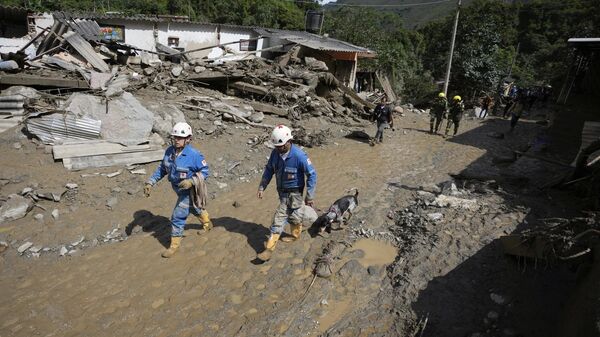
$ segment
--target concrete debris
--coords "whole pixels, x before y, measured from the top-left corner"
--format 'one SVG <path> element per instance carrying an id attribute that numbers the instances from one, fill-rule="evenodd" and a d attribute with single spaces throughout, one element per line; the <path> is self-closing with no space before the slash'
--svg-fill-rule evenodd
<path id="1" fill-rule="evenodd" d="M 182 74 L 183 70 L 183 67 L 179 66 L 176 66 L 171 69 L 171 73 L 174 77 L 178 77 Z"/>
<path id="2" fill-rule="evenodd" d="M 20 254 L 22 254 L 33 246 L 33 243 L 31 242 L 26 242 L 17 248 L 17 252 Z"/>
<path id="3" fill-rule="evenodd" d="M 443 214 L 441 213 L 430 213 L 426 215 L 432 220 L 435 221 L 441 220 L 443 218 Z"/>
<path id="4" fill-rule="evenodd" d="M 58 209 L 54 209 L 51 214 L 54 219 L 57 220 L 59 217 L 59 213 Z"/>
<path id="5" fill-rule="evenodd" d="M 33 218 L 38 221 L 43 221 L 44 217 L 44 215 L 40 213 L 36 214 L 35 214 Z"/>
<path id="6" fill-rule="evenodd" d="M 100 134 L 102 139 L 107 140 L 115 140 L 126 139 L 143 141 L 150 135 L 153 124 L 153 118 L 154 114 L 147 109 L 130 93 L 124 92 L 121 96 L 113 98 L 107 102 L 103 102 L 101 98 L 86 94 L 76 93 L 71 95 L 65 104 L 65 111 L 82 118 L 88 118 L 100 121 L 101 127 Z"/>
<path id="7" fill-rule="evenodd" d="M 435 206 L 442 207 L 460 208 L 469 210 L 473 211 L 478 210 L 479 206 L 476 200 L 464 199 L 451 196 L 447 196 L 442 194 L 435 199 L 433 203 Z"/>
<path id="8" fill-rule="evenodd" d="M 75 183 L 67 183 L 65 186 L 66 188 L 70 190 L 77 189 L 78 187 L 79 186 Z"/>
<path id="9" fill-rule="evenodd" d="M 22 218 L 32 209 L 33 203 L 31 199 L 20 196 L 15 194 L 8 195 L 8 199 L 0 208 L 0 223 L 4 223 L 6 221 L 10 221 Z"/>
<path id="10" fill-rule="evenodd" d="M 63 245 L 60 249 L 59 254 L 59 256 L 63 256 L 67 254 L 69 250 L 64 246 Z"/>

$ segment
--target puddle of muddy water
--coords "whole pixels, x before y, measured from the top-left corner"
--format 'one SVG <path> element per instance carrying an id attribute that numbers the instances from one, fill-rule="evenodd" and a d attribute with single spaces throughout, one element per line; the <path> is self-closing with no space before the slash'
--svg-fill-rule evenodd
<path id="1" fill-rule="evenodd" d="M 364 257 L 357 259 L 362 266 L 367 267 L 377 265 L 386 265 L 391 263 L 394 261 L 397 254 L 397 249 L 393 246 L 387 243 L 381 241 L 370 239 L 360 239 L 353 244 L 352 251 L 361 250 L 364 252 Z"/>
<path id="2" fill-rule="evenodd" d="M 328 310 L 323 316 L 319 318 L 319 324 L 318 329 L 319 333 L 323 333 L 339 320 L 341 319 L 343 315 L 347 313 L 350 309 L 351 299 L 346 299 L 341 301 L 330 301 L 328 305 Z"/>

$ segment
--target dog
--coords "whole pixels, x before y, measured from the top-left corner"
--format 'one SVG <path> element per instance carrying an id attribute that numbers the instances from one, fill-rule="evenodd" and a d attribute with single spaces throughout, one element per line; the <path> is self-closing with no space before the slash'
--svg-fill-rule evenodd
<path id="1" fill-rule="evenodd" d="M 308 230 L 309 234 L 313 237 L 326 231 L 330 234 L 332 229 L 337 230 L 341 229 L 341 226 L 351 218 L 353 214 L 352 213 L 359 203 L 358 198 L 359 191 L 356 189 L 355 195 L 347 195 L 337 200 L 332 204 L 327 213 L 321 214 Z M 333 228 L 333 223 L 338 223 L 338 228 Z M 348 216 L 345 220 L 344 217 L 347 214 Z"/>

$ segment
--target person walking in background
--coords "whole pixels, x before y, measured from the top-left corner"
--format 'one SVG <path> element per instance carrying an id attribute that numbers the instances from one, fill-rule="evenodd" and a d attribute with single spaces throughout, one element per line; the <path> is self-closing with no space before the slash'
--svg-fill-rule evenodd
<path id="1" fill-rule="evenodd" d="M 485 95 L 482 100 L 482 105 L 481 109 L 480 116 L 481 119 L 485 119 L 489 111 L 489 110 L 493 103 L 493 100 L 491 96 L 487 93 L 485 93 Z"/>
<path id="2" fill-rule="evenodd" d="M 388 106 L 387 98 L 383 98 L 381 102 L 375 107 L 374 112 L 374 118 L 377 124 L 377 129 L 372 145 L 376 143 L 383 143 L 383 133 L 385 128 L 389 127 L 393 127 L 393 121 L 392 112 Z"/>
<path id="3" fill-rule="evenodd" d="M 462 118 L 464 113 L 464 105 L 460 96 L 456 95 L 453 98 L 449 111 L 448 120 L 446 128 L 444 137 L 447 137 L 449 132 L 452 125 L 454 125 L 454 130 L 453 135 L 456 135 Z"/>
<path id="4" fill-rule="evenodd" d="M 509 132 L 512 132 L 517 124 L 518 121 L 522 115 L 525 109 L 525 100 L 526 98 L 522 95 L 518 95 L 513 104 L 509 110 L 510 116 L 511 114 L 510 128 Z"/>
<path id="5" fill-rule="evenodd" d="M 448 105 L 445 93 L 440 92 L 437 96 L 433 101 L 431 105 L 430 120 L 430 133 L 433 134 L 434 132 L 437 134 L 440 126 L 447 112 L 447 107 Z"/>

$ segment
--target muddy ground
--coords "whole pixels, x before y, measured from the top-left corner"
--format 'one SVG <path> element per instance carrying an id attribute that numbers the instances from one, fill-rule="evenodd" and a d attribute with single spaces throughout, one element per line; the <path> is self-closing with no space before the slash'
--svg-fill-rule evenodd
<path id="1" fill-rule="evenodd" d="M 508 130 L 508 121 L 494 118 L 482 121 L 465 118 L 460 135 L 448 140 L 428 133 L 428 116 L 409 113 L 396 119 L 396 131 L 387 130 L 384 143 L 371 148 L 367 142 L 343 137 L 353 130 L 375 131 L 372 123 L 345 125 L 314 118 L 299 122 L 309 130 L 329 129 L 332 136 L 327 145 L 306 150 L 318 171 L 317 206 L 323 210 L 352 187 L 360 190 L 360 206 L 346 228 L 315 239 L 303 234 L 301 241 L 289 244 L 280 242 L 271 261 L 260 265 L 252 262 L 261 250 L 277 200 L 274 186 L 269 186 L 264 200 L 256 199 L 256 188 L 270 149 L 261 144 L 250 144 L 248 140 L 267 135 L 267 131 L 230 123 L 223 134 L 198 136 L 194 143 L 206 156 L 214 176 L 209 180 L 210 210 L 216 229 L 198 236 L 200 225 L 191 217 L 181 249 L 172 259 L 161 259 L 160 252 L 168 245 L 169 217 L 176 197 L 164 181 L 154 188 L 151 198 L 143 198 L 142 186 L 157 164 L 142 165 L 147 175 L 135 175 L 126 170 L 112 178 L 93 174 L 114 172 L 122 168 L 69 172 L 44 149 L 15 129 L 2 134 L 0 148 L 1 196 L 22 192 L 25 187 L 62 191 L 68 182 L 79 186 L 63 195 L 60 202 L 43 200 L 25 218 L 0 225 L 0 239 L 11 246 L 0 255 L 0 336 L 345 336 L 552 336 L 576 274 L 566 266 L 519 260 L 504 255 L 497 238 L 523 229 L 538 218 L 576 214 L 580 207 L 572 196 L 558 191 L 542 191 L 518 178 L 519 170 L 508 164 L 494 164 L 496 158 L 530 143 L 541 126 L 527 119 L 502 140 L 487 135 Z M 440 187 L 458 173 L 484 178 L 455 180 L 455 196 L 476 201 L 472 209 L 432 206 L 432 201 L 443 192 Z M 333 276 L 329 279 L 317 278 L 306 293 L 313 278 L 313 268 L 325 245 L 337 245 L 331 265 Z M 17 248 L 26 241 L 43 248 L 38 257 L 17 253 Z M 190 117 L 194 129 L 211 123 Z M 287 121 L 268 116 L 264 122 L 274 124 Z M 56 208 L 60 215 L 55 220 L 50 213 Z M 60 257 L 62 246 L 69 252 Z"/>

